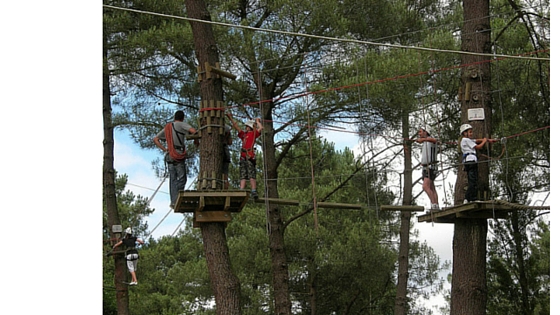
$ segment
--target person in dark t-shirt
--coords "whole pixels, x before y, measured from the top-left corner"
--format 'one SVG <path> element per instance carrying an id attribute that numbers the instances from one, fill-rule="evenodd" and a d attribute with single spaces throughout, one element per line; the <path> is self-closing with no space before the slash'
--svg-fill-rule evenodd
<path id="1" fill-rule="evenodd" d="M 136 248 L 136 244 L 144 244 L 143 240 L 132 235 L 132 230 L 129 226 L 125 231 L 125 235 L 124 238 L 114 245 L 113 248 L 114 249 L 121 245 L 124 245 L 126 249 L 125 256 L 126 256 L 127 264 L 128 269 L 131 275 L 132 280 L 129 285 L 137 285 L 137 279 L 136 274 L 138 258 L 139 258 L 138 252 Z"/>

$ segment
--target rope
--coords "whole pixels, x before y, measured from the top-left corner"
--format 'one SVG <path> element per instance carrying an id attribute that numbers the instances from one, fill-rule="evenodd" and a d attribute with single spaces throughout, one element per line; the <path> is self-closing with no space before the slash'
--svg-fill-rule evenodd
<path id="1" fill-rule="evenodd" d="M 309 146 L 311 170 L 312 192 L 313 201 L 314 219 L 314 223 L 316 232 L 318 237 L 318 221 L 317 204 L 317 200 L 315 183 L 314 170 L 313 160 L 312 139 L 312 135 L 310 125 L 311 127 L 309 103 L 307 96 L 305 99 L 307 109 L 308 133 Z M 306 69 L 304 72 L 303 84 L 305 85 L 306 92 L 308 90 L 307 75 Z"/>
<path id="2" fill-rule="evenodd" d="M 265 202 L 267 225 L 266 223 L 268 236 L 270 236 L 272 232 L 270 221 L 270 216 L 269 212 L 270 206 L 268 188 L 269 183 L 268 174 L 268 163 L 266 163 L 267 157 L 267 152 L 263 149 L 263 173 L 264 189 L 263 195 L 265 198 Z M 266 129 L 264 126 L 264 111 L 263 102 L 260 101 L 263 99 L 262 76 L 262 71 L 259 67 L 259 70 L 257 74 L 258 78 L 259 105 L 259 109 L 261 114 L 261 118 L 263 122 L 262 138 L 263 148 L 266 146 Z"/>
<path id="3" fill-rule="evenodd" d="M 184 217 L 182 221 L 181 221 L 177 227 L 173 232 L 171 235 L 173 237 L 183 224 L 186 220 L 187 216 L 185 214 Z"/>
<path id="4" fill-rule="evenodd" d="M 440 166 L 442 170 L 443 195 L 443 203 L 448 204 L 445 179 L 447 177 L 443 175 L 443 151 L 438 145 L 438 149 L 440 157 Z M 437 91 L 437 76 L 432 74 L 433 90 L 435 104 L 439 103 L 439 99 Z M 439 110 L 436 106 L 437 135 L 442 135 L 441 120 L 439 116 Z M 431 55 L 430 68 L 430 72 L 434 73 L 433 72 L 433 67 L 434 61 L 436 59 L 432 51 Z M 430 38 L 430 46 L 432 41 L 432 38 Z M 440 144 L 437 140 L 436 145 Z M 438 202 L 439 205 L 439 199 Z"/>

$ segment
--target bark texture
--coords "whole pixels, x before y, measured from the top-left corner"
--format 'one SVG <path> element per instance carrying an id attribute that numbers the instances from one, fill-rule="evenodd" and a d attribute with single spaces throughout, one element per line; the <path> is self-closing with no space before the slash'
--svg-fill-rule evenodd
<path id="1" fill-rule="evenodd" d="M 214 222 L 212 223 L 201 223 L 200 227 L 204 244 L 206 259 L 216 304 L 216 315 L 241 315 L 241 290 L 239 280 L 234 273 L 231 265 L 225 232 L 226 223 Z M 199 186 L 199 189 L 221 189 L 221 166 L 223 162 L 222 137 L 219 132 L 217 125 L 223 125 L 223 115 L 217 114 L 222 112 L 213 108 L 218 108 L 218 102 L 223 102 L 223 91 L 221 78 L 207 71 L 203 75 L 200 84 L 201 94 L 201 113 L 210 112 L 209 119 L 200 119 L 199 129 L 202 133 L 199 147 L 200 153 L 200 171 L 199 178 L 206 178 L 207 186 Z M 195 51 L 198 63 L 204 69 L 206 64 L 216 66 L 219 62 L 219 54 L 211 24 L 192 21 L 189 21 L 193 31 Z M 199 20 L 212 21 L 204 0 L 185 0 L 187 17 Z M 213 180 L 216 184 L 215 188 L 211 187 Z"/>
<path id="2" fill-rule="evenodd" d="M 486 249 L 487 223 L 486 219 L 456 219 L 453 241 L 453 273 L 451 295 L 451 315 L 482 315 L 486 313 L 487 294 L 486 273 Z M 461 59 L 464 66 L 462 73 L 460 94 L 461 104 L 461 123 L 470 123 L 473 127 L 474 138 L 491 138 L 492 114 L 490 92 L 490 67 L 489 56 L 462 55 Z M 477 53 L 491 53 L 489 6 L 489 0 L 463 0 L 464 22 L 462 30 L 462 50 Z M 489 169 L 487 159 L 479 155 L 478 177 L 478 200 L 485 200 L 489 195 Z M 466 174 L 460 167 L 455 188 L 455 205 L 463 203 L 466 190 Z M 485 120 L 478 120 L 468 121 L 468 111 L 472 108 L 483 108 Z"/>

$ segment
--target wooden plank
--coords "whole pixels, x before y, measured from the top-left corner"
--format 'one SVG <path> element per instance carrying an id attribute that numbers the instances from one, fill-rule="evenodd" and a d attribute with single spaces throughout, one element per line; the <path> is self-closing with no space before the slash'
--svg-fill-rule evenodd
<path id="1" fill-rule="evenodd" d="M 483 210 L 485 211 L 467 212 L 458 213 L 457 218 L 478 219 L 484 218 L 487 219 L 493 219 L 491 218 L 500 219 L 504 219 L 508 218 L 508 216 L 509 212 L 499 211 L 493 212 L 489 210 Z"/>
<path id="2" fill-rule="evenodd" d="M 230 206 L 231 198 L 230 196 L 227 196 L 225 200 L 224 207 L 224 211 L 229 211 Z"/>
<path id="3" fill-rule="evenodd" d="M 419 211 L 423 211 L 425 210 L 424 207 L 420 206 L 402 205 L 382 205 L 380 208 L 380 210 L 385 211 L 409 211 L 414 212 Z"/>
<path id="4" fill-rule="evenodd" d="M 258 199 L 254 201 L 257 203 L 266 203 L 266 202 L 274 204 L 286 205 L 290 205 L 299 206 L 300 204 L 300 202 L 296 200 L 292 200 L 275 198 L 258 198 Z"/>
<path id="5" fill-rule="evenodd" d="M 512 207 L 497 203 L 493 201 L 478 201 L 445 208 L 441 211 L 433 211 L 426 214 L 418 216 L 418 222 L 455 223 L 455 219 L 478 219 L 482 218 L 491 219 L 493 218 L 498 219 L 508 219 L 509 212 L 518 210 Z"/>
<path id="6" fill-rule="evenodd" d="M 358 210 L 362 209 L 362 205 L 357 204 L 337 203 L 321 202 L 317 202 L 317 207 L 324 208 L 344 209 L 354 209 Z"/>
<path id="7" fill-rule="evenodd" d="M 193 217 L 196 222 L 228 222 L 232 220 L 231 212 L 227 211 L 202 211 L 200 212 L 195 212 L 194 217 Z"/>
<path id="8" fill-rule="evenodd" d="M 200 196 L 199 199 L 199 203 L 197 208 L 195 212 L 198 212 L 203 210 L 205 205 L 205 198 L 204 196 Z"/>

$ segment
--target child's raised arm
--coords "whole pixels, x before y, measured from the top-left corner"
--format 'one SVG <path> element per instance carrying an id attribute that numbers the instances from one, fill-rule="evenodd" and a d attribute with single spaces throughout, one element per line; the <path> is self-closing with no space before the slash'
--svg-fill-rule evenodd
<path id="1" fill-rule="evenodd" d="M 228 117 L 232 124 L 233 128 L 237 130 L 238 132 L 242 130 L 241 129 L 237 124 L 235 120 L 233 119 L 232 114 L 228 112 L 227 114 L 226 112 L 226 116 Z"/>

